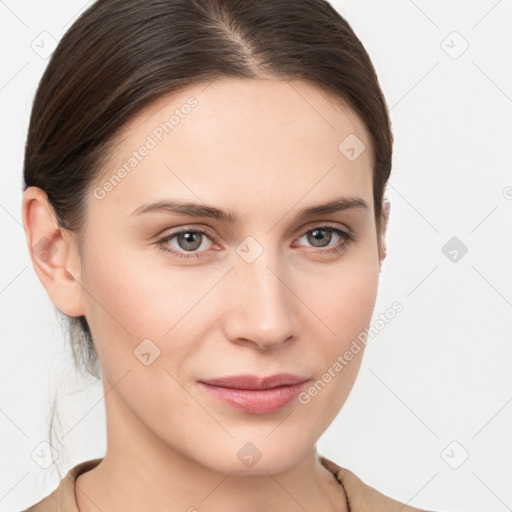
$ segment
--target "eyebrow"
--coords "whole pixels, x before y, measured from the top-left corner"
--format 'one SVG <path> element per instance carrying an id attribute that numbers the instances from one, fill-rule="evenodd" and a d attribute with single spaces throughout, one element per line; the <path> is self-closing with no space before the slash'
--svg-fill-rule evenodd
<path id="1" fill-rule="evenodd" d="M 160 200 L 155 202 L 143 205 L 134 210 L 131 215 L 139 215 L 152 212 L 160 212 L 213 219 L 230 224 L 239 224 L 241 219 L 236 213 L 231 210 L 224 210 L 211 206 L 199 203 L 164 200 Z M 369 207 L 366 201 L 359 197 L 341 197 L 327 203 L 311 206 L 298 211 L 296 216 L 297 220 L 302 220 L 306 218 L 318 215 L 323 215 L 345 210 L 359 208 L 367 210 Z"/>

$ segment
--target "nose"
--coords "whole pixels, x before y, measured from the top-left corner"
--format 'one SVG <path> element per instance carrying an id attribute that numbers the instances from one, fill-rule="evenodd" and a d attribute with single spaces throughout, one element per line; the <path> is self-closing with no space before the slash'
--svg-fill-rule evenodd
<path id="1" fill-rule="evenodd" d="M 286 278 L 287 274 L 285 266 L 279 262 L 279 258 L 267 249 L 254 261 L 250 264 L 242 258 L 235 259 L 235 267 L 230 271 L 226 281 L 224 291 L 228 296 L 225 322 L 225 328 L 228 339 L 235 343 L 242 343 L 251 344 L 265 350 L 276 349 L 289 343 L 297 334 L 295 330 L 297 318 L 295 312 L 297 300 Z"/>

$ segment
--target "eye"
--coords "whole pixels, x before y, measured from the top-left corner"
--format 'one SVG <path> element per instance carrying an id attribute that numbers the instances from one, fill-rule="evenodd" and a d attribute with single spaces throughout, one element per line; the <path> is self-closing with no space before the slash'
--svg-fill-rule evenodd
<path id="1" fill-rule="evenodd" d="M 184 229 L 173 233 L 161 239 L 157 243 L 163 250 L 172 254 L 180 258 L 196 257 L 200 257 L 199 253 L 211 247 L 204 243 L 209 239 L 209 233 L 205 230 L 194 228 L 196 229 Z M 177 247 L 168 244 L 174 239 L 176 239 Z M 198 249 L 202 249 L 202 251 L 198 251 Z"/>
<path id="2" fill-rule="evenodd" d="M 201 258 L 201 255 L 214 245 L 211 240 L 213 235 L 204 229 L 194 228 L 182 229 L 172 233 L 159 240 L 156 244 L 163 250 L 181 259 L 192 258 Z M 307 242 L 318 249 L 312 252 L 323 254 L 330 254 L 342 252 L 346 249 L 349 243 L 355 240 L 355 236 L 352 232 L 343 230 L 336 226 L 322 225 L 310 229 L 302 234 L 299 240 L 305 237 Z M 334 245 L 329 245 L 334 240 Z M 176 244 L 171 244 L 172 240 Z"/>
<path id="3" fill-rule="evenodd" d="M 353 234 L 343 230 L 338 227 L 327 225 L 322 226 L 318 226 L 305 232 L 299 239 L 306 238 L 307 243 L 310 243 L 313 247 L 320 248 L 329 248 L 326 250 L 314 251 L 321 253 L 333 253 L 345 250 L 350 242 L 354 240 Z M 334 238 L 334 245 L 329 245 Z"/>

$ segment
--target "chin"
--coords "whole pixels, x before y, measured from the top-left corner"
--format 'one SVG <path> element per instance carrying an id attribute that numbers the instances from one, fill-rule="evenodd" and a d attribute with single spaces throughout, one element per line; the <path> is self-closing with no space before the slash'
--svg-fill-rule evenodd
<path id="1" fill-rule="evenodd" d="M 229 443 L 224 447 L 219 447 L 215 450 L 209 450 L 207 454 L 201 452 L 200 457 L 195 457 L 196 461 L 214 471 L 222 473 L 230 473 L 237 476 L 276 474 L 285 472 L 295 465 L 309 450 L 314 449 L 314 446 L 308 446 L 303 448 L 292 440 L 290 444 L 285 445 L 276 437 L 275 442 L 270 439 L 260 438 L 260 442 L 243 441 L 237 440 Z"/>

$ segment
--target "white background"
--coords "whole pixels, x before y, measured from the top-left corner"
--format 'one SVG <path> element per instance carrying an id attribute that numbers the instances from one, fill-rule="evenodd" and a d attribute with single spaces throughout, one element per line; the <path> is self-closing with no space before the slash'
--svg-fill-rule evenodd
<path id="1" fill-rule="evenodd" d="M 372 58 L 390 108 L 395 140 L 394 165 L 388 191 L 391 207 L 388 246 L 374 318 L 398 299 L 405 309 L 369 343 L 358 380 L 345 406 L 318 444 L 318 452 L 347 468 L 383 493 L 414 506 L 441 511 L 506 511 L 512 508 L 512 396 L 511 375 L 512 243 L 512 156 L 512 1 L 343 0 L 332 3 L 349 22 Z M 61 394 L 60 413 L 69 458 L 60 460 L 64 472 L 79 462 L 105 455 L 104 406 L 101 386 L 76 376 L 53 308 L 31 265 L 21 222 L 23 148 L 33 95 L 47 62 L 44 53 L 88 4 L 76 0 L 39 2 L 0 0 L 0 34 L 4 57 L 0 80 L 0 101 L 2 112 L 0 214 L 2 249 L 0 269 L 1 373 L 0 432 L 0 512 L 18 511 L 45 497 L 61 480 L 54 467 L 44 470 L 35 463 L 30 454 L 47 436 L 50 400 L 57 391 Z M 455 236 L 469 249 L 456 263 L 442 253 L 443 246 Z"/>

